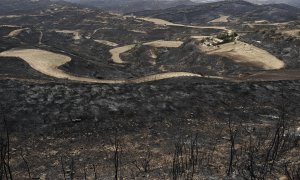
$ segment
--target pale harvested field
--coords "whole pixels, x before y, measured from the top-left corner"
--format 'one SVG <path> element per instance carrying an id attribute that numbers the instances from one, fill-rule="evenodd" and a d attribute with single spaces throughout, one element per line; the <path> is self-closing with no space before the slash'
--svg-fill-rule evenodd
<path id="1" fill-rule="evenodd" d="M 128 45 L 112 49 L 109 52 L 111 53 L 112 57 L 111 57 L 114 63 L 119 64 L 121 64 L 126 63 L 121 59 L 120 54 L 121 54 L 130 50 L 134 48 L 137 45 L 132 44 L 134 45 Z"/>
<path id="2" fill-rule="evenodd" d="M 157 25 L 167 26 L 184 27 L 199 29 L 213 29 L 226 30 L 226 27 L 222 26 L 196 26 L 188 25 L 178 24 L 166 21 L 167 20 L 164 20 L 156 18 L 144 17 L 146 18 L 136 18 L 144 21 L 146 21 L 151 22 Z"/>
<path id="3" fill-rule="evenodd" d="M 229 20 L 229 16 L 220 15 L 220 17 L 209 22 L 212 23 L 224 23 L 229 22 L 228 18 Z"/>
<path id="4" fill-rule="evenodd" d="M 158 41 L 154 41 L 145 43 L 142 44 L 145 45 L 155 47 L 163 47 L 172 48 L 176 48 L 180 47 L 183 43 L 182 41 L 172 41 L 156 40 Z"/>
<path id="5" fill-rule="evenodd" d="M 80 77 L 69 74 L 57 68 L 66 63 L 71 61 L 71 58 L 67 56 L 47 51 L 38 49 L 11 49 L 13 50 L 5 51 L 0 53 L 0 57 L 16 57 L 20 58 L 25 61 L 34 69 L 46 75 L 57 78 L 83 82 L 92 83 L 118 84 L 135 83 L 141 83 L 160 80 L 173 78 L 184 77 L 195 77 L 202 78 L 202 75 L 196 74 L 185 72 L 177 72 L 161 73 L 133 79 L 125 80 L 127 79 L 115 80 L 101 80 L 92 78 L 84 77 Z M 209 76 L 209 78 L 224 79 L 221 77 L 213 76 Z"/>
<path id="6" fill-rule="evenodd" d="M 162 19 L 154 18 L 146 17 L 144 18 L 136 18 L 144 21 L 146 21 L 151 22 L 157 25 L 164 25 L 168 26 L 173 25 L 177 25 L 173 23 Z"/>
<path id="7" fill-rule="evenodd" d="M 17 57 L 22 59 L 28 63 L 32 68 L 46 75 L 57 78 L 61 79 L 65 79 L 84 82 L 88 82 L 95 83 L 99 82 L 104 83 L 121 83 L 124 81 L 104 80 L 99 80 L 91 78 L 81 77 L 74 76 L 63 71 L 59 69 L 58 68 L 62 65 L 71 61 L 71 58 L 67 56 L 47 51 L 36 49 L 14 49 L 0 53 L 0 57 Z"/>
<path id="8" fill-rule="evenodd" d="M 57 68 L 62 65 L 72 60 L 71 59 L 70 57 L 59 54 L 41 50 L 35 49 L 20 49 L 22 50 L 17 49 L 14 49 L 0 53 L 0 56 L 5 57 L 17 57 L 22 59 L 28 63 L 31 67 L 40 72 L 47 75 L 58 78 L 65 78 L 65 73 L 58 69 Z"/>
<path id="9" fill-rule="evenodd" d="M 121 54 L 130 50 L 134 48 L 137 45 L 131 44 L 133 45 L 128 45 L 120 47 L 115 48 L 110 50 L 112 57 L 111 57 L 114 63 L 119 64 L 124 64 L 125 62 L 121 59 L 120 54 Z M 179 47 L 184 43 L 181 41 L 168 41 L 158 40 L 156 41 L 149 42 L 142 44 L 145 45 L 155 47 L 162 47 L 175 48 Z"/>
<path id="10" fill-rule="evenodd" d="M 109 46 L 114 47 L 118 46 L 118 44 L 110 41 L 104 40 L 94 40 L 95 42 Z"/>
<path id="11" fill-rule="evenodd" d="M 200 49 L 208 54 L 212 54 L 227 57 L 231 59 L 237 63 L 251 64 L 251 65 L 262 68 L 266 70 L 283 69 L 285 66 L 284 62 L 283 62 L 271 54 L 266 51 L 249 44 L 242 42 L 238 41 L 230 43 L 224 44 L 223 44 L 217 47 L 210 47 L 203 45 L 200 46 Z"/>
<path id="12" fill-rule="evenodd" d="M 34 69 L 46 75 L 57 78 L 61 79 L 65 79 L 82 82 L 89 83 L 114 84 L 142 83 L 146 82 L 155 81 L 166 79 L 184 77 L 189 77 L 204 78 L 199 74 L 184 72 L 172 72 L 160 73 L 137 78 L 135 79 L 106 80 L 90 78 L 86 77 L 80 77 L 66 73 L 58 68 L 62 65 L 66 63 L 71 61 L 70 57 L 60 54 L 38 49 L 13 49 L 8 51 L 2 52 L 0 53 L 0 57 L 16 57 L 20 58 L 26 62 Z M 299 79 L 300 75 L 298 70 L 292 70 L 290 71 L 284 71 L 264 72 L 255 74 L 238 79 L 238 81 L 259 81 L 280 80 Z M 219 79 L 232 80 L 227 78 L 216 76 L 205 76 L 205 78 Z"/>

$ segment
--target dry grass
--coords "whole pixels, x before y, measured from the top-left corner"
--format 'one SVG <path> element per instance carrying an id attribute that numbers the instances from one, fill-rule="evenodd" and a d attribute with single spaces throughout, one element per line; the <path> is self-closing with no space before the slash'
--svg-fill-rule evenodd
<path id="1" fill-rule="evenodd" d="M 104 40 L 94 40 L 95 42 L 109 46 L 114 47 L 118 46 L 118 44 L 110 41 Z"/>
<path id="2" fill-rule="evenodd" d="M 110 52 L 112 56 L 113 57 L 111 57 L 114 63 L 119 64 L 124 64 L 125 62 L 120 58 L 120 54 L 121 54 L 130 50 L 134 48 L 137 45 L 128 45 L 124 46 L 116 48 L 110 50 Z"/>
<path id="3" fill-rule="evenodd" d="M 117 81 L 111 80 L 101 80 L 91 78 L 81 77 L 74 76 L 63 71 L 59 69 L 58 68 L 62 65 L 71 61 L 71 58 L 67 56 L 47 51 L 38 49 L 14 49 L 0 53 L 0 57 L 17 57 L 22 59 L 28 63 L 32 68 L 46 75 L 57 78 L 62 79 L 67 79 L 77 81 L 96 83 L 98 82 L 103 83 L 118 83 Z"/>
<path id="4" fill-rule="evenodd" d="M 5 57 L 17 57 L 22 59 L 25 61 L 33 68 L 44 74 L 54 77 L 61 78 L 65 78 L 65 74 L 56 68 L 72 60 L 71 59 L 70 57 L 59 54 L 41 50 L 35 49 L 23 49 L 25 50 L 19 49 L 13 49 L 11 50 L 0 53 L 0 56 Z"/>
<path id="5" fill-rule="evenodd" d="M 168 21 L 156 18 L 144 17 L 146 18 L 136 18 L 144 21 L 146 21 L 151 22 L 157 25 L 167 25 L 165 26 L 175 25 L 175 24 Z"/>
<path id="6" fill-rule="evenodd" d="M 226 30 L 226 27 L 222 26 L 195 26 L 189 25 L 177 24 L 170 22 L 169 22 L 165 20 L 154 18 L 147 17 L 143 18 L 136 18 L 144 21 L 146 21 L 151 22 L 157 25 L 167 26 L 184 27 L 199 29 L 213 29 Z"/>
<path id="7" fill-rule="evenodd" d="M 208 54 L 213 54 L 223 56 L 231 59 L 237 63 L 250 64 L 254 66 L 262 68 L 266 70 L 279 69 L 281 69 L 285 67 L 285 66 L 284 62 L 283 62 L 271 54 L 264 50 L 249 44 L 243 42 L 237 41 L 235 42 L 223 44 L 217 47 L 213 46 L 209 47 L 201 44 L 200 49 Z"/>
<path id="8" fill-rule="evenodd" d="M 228 18 L 229 20 L 229 16 L 220 15 L 220 17 L 209 22 L 210 23 L 224 23 L 229 22 Z"/>
<path id="9" fill-rule="evenodd" d="M 172 48 L 176 48 L 180 47 L 183 43 L 182 41 L 170 41 L 159 40 L 155 41 L 149 42 L 142 44 L 145 45 L 155 47 L 163 47 Z"/>

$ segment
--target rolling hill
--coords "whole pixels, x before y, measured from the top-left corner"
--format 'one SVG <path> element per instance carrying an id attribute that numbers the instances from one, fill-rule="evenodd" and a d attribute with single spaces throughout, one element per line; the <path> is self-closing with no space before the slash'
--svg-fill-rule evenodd
<path id="1" fill-rule="evenodd" d="M 99 8 L 109 11 L 126 13 L 138 11 L 149 10 L 165 9 L 167 8 L 174 7 L 182 5 L 195 5 L 196 3 L 189 0 L 176 0 L 172 1 L 166 0 L 158 0 L 160 1 L 154 0 L 65 0 L 72 2 Z"/>
<path id="2" fill-rule="evenodd" d="M 246 0 L 246 1 L 257 4 L 286 4 L 297 7 L 300 7 L 300 1 L 296 0 L 283 0 L 285 1 L 279 0 Z M 194 2 L 201 3 L 206 3 L 219 1 L 221 0 L 193 0 Z"/>
<path id="3" fill-rule="evenodd" d="M 234 0 L 232 1 L 225 1 L 202 4 L 194 6 L 173 7 L 165 10 L 161 10 L 143 11 L 134 13 L 134 15 L 141 16 L 149 16 L 164 19 L 173 22 L 188 23 L 192 23 L 201 24 L 206 23 L 220 17 L 221 15 L 225 16 L 229 16 L 229 19 L 236 21 L 246 21 L 265 20 L 275 22 L 282 22 L 286 21 L 299 20 L 300 14 L 300 10 L 298 8 L 283 4 L 277 4 L 259 5 L 240 0 Z"/>
<path id="4" fill-rule="evenodd" d="M 123 15 L 119 13 L 106 12 L 98 8 L 52 0 L 0 0 L 0 179 L 158 179 L 299 179 L 300 155 L 300 34 L 299 9 L 286 5 L 258 5 L 243 1 L 228 1 L 190 6 L 182 5 L 164 10 L 151 10 L 134 13 L 158 18 Z M 150 8 L 143 3 L 136 8 Z"/>

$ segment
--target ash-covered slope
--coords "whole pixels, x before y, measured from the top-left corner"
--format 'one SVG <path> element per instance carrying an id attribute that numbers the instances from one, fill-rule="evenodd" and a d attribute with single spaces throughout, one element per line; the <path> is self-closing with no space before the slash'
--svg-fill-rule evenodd
<path id="1" fill-rule="evenodd" d="M 133 13 L 136 15 L 141 16 L 150 16 L 167 20 L 174 22 L 187 23 L 206 23 L 221 16 L 219 15 L 229 16 L 229 19 L 237 21 L 262 20 L 266 20 L 274 22 L 279 22 L 297 20 L 300 16 L 300 12 L 299 8 L 298 8 L 283 4 L 277 4 L 259 5 L 240 0 L 234 0 L 230 1 L 225 1 L 217 2 L 202 4 L 194 6 L 187 6 L 170 8 L 165 10 L 145 11 Z"/>
<path id="2" fill-rule="evenodd" d="M 67 1 L 51 0 L 0 0 L 0 15 L 5 16 L 10 15 L 14 15 L 33 14 L 37 14 L 39 13 L 50 9 L 57 5 L 62 6 L 74 7 L 83 8 L 83 6 L 80 6 L 73 3 L 65 2 Z"/>

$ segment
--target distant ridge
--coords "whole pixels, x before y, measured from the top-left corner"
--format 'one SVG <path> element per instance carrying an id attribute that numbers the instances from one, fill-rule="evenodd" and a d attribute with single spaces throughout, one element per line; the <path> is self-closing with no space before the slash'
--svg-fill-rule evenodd
<path id="1" fill-rule="evenodd" d="M 300 1 L 298 0 L 246 0 L 246 1 L 257 4 L 286 4 L 300 8 Z M 199 3 L 206 3 L 219 1 L 221 0 L 192 0 Z M 229 1 L 235 1 L 233 0 L 226 0 Z"/>
<path id="2" fill-rule="evenodd" d="M 196 3 L 190 0 L 175 0 L 171 1 L 167 0 L 67 0 L 65 1 L 73 2 L 89 6 L 100 8 L 104 10 L 118 12 L 125 13 L 137 11 L 150 10 L 166 9 L 167 8 L 179 6 L 184 5 L 195 5 Z"/>
<path id="3" fill-rule="evenodd" d="M 163 10 L 159 10 L 136 12 L 132 14 L 142 16 L 149 16 L 164 19 L 172 22 L 185 23 L 191 23 L 204 24 L 214 19 L 218 18 L 222 15 L 228 16 L 232 19 L 243 21 L 267 20 L 274 22 L 282 22 L 286 21 L 299 20 L 300 14 L 299 8 L 284 4 L 269 4 L 259 5 L 251 3 L 246 1 L 240 0 L 229 0 L 225 1 L 221 1 L 217 2 L 207 3 L 191 6 L 175 7 Z"/>

